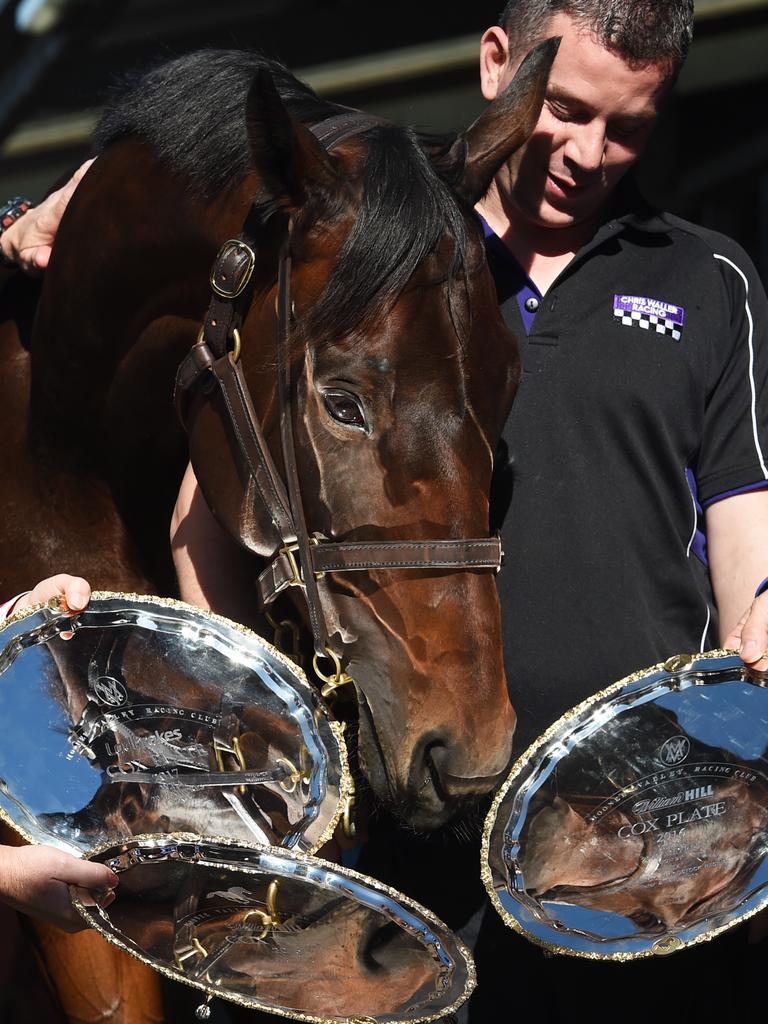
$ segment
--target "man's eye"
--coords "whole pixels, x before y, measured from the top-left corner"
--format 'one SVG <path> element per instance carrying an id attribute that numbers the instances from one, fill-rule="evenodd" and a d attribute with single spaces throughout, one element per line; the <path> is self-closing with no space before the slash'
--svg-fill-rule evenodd
<path id="1" fill-rule="evenodd" d="M 329 414 L 334 420 L 347 426 L 351 426 L 366 431 L 367 425 L 362 405 L 358 398 L 352 394 L 341 390 L 329 390 L 324 392 L 323 396 L 326 408 Z"/>
<path id="2" fill-rule="evenodd" d="M 622 139 L 630 139 L 639 133 L 641 125 L 637 123 L 630 124 L 616 124 L 611 126 L 610 131 L 613 136 Z"/>
<path id="3" fill-rule="evenodd" d="M 592 113 L 587 109 L 572 105 L 567 105 L 553 99 L 546 100 L 548 109 L 557 120 L 564 122 L 585 125 L 590 123 L 593 117 Z"/>
<path id="4" fill-rule="evenodd" d="M 571 116 L 568 110 L 560 104 L 553 101 L 548 101 L 547 104 L 549 110 L 556 119 L 563 121 L 567 121 L 571 119 Z"/>

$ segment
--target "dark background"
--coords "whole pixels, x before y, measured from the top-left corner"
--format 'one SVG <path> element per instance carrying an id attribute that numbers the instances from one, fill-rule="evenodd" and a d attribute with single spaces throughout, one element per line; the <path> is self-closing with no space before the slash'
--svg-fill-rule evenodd
<path id="1" fill-rule="evenodd" d="M 37 200 L 56 177 L 87 153 L 89 132 L 104 94 L 115 78 L 136 65 L 203 46 L 253 46 L 285 62 L 324 95 L 430 130 L 458 129 L 470 122 L 483 107 L 478 87 L 477 44 L 482 31 L 496 20 L 500 2 L 439 3 L 434 0 L 392 0 L 382 5 L 351 0 L 0 0 L 0 199 L 21 192 Z M 743 243 L 768 279 L 768 126 L 765 115 L 768 92 L 768 0 L 697 0 L 697 40 L 641 169 L 647 194 L 675 212 L 728 233 Z M 35 35 L 27 28 L 49 28 Z"/>

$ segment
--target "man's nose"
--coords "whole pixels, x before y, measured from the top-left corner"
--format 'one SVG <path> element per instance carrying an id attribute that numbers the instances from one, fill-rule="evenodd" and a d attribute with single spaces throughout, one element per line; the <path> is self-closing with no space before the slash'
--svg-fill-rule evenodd
<path id="1" fill-rule="evenodd" d="M 605 150 L 605 131 L 603 126 L 592 123 L 585 125 L 575 126 L 565 153 L 566 157 L 571 163 L 576 173 L 581 172 L 585 174 L 594 173 L 602 166 Z"/>

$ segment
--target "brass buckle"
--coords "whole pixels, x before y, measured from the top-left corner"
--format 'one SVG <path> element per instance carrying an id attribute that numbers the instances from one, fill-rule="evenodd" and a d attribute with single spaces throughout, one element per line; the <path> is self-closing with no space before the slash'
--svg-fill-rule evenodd
<path id="1" fill-rule="evenodd" d="M 234 736 L 231 741 L 231 746 L 227 746 L 225 742 L 219 738 L 214 737 L 213 744 L 214 753 L 218 770 L 223 773 L 228 770 L 224 763 L 224 753 L 229 754 L 235 758 L 241 772 L 247 771 L 247 767 L 244 755 L 241 748 L 238 736 Z M 236 788 L 241 795 L 246 795 L 248 786 L 240 785 Z"/>
<path id="2" fill-rule="evenodd" d="M 288 562 L 291 573 L 291 579 L 285 584 L 289 587 L 298 587 L 305 588 L 305 583 L 301 566 L 296 556 L 299 551 L 299 545 L 297 541 L 295 543 L 282 547 L 277 554 L 285 556 Z M 311 546 L 315 546 L 319 545 L 320 541 L 318 537 L 313 536 L 308 539 Z M 322 579 L 325 575 L 325 571 L 317 571 L 313 573 L 316 580 Z"/>
<path id="3" fill-rule="evenodd" d="M 498 564 L 494 571 L 495 575 L 499 574 L 505 562 L 505 552 L 502 543 L 501 531 L 499 529 L 494 535 L 499 542 L 500 555 Z"/>
<path id="4" fill-rule="evenodd" d="M 287 559 L 292 576 L 286 586 L 293 587 L 305 587 L 298 559 L 295 557 L 299 550 L 299 543 L 295 543 L 287 545 L 280 549 L 279 554 L 284 555 Z"/>
<path id="5" fill-rule="evenodd" d="M 214 262 L 210 277 L 210 284 L 213 291 L 222 298 L 233 299 L 242 293 L 251 278 L 256 260 L 255 254 L 251 248 L 240 239 L 228 239 L 222 246 Z M 227 283 L 227 276 L 221 268 L 226 260 L 230 260 L 235 265 L 231 267 L 233 280 Z"/>

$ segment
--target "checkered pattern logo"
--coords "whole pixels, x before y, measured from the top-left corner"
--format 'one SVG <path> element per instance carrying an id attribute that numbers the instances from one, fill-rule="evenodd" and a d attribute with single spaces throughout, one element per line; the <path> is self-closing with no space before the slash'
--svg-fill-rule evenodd
<path id="1" fill-rule="evenodd" d="M 674 321 L 660 317 L 654 314 L 645 314 L 638 311 L 627 313 L 620 310 L 614 310 L 615 315 L 620 318 L 622 325 L 631 326 L 637 324 L 641 329 L 652 330 L 659 334 L 670 335 L 676 341 L 680 341 L 682 333 Z"/>
<path id="2" fill-rule="evenodd" d="M 630 327 L 637 326 L 642 329 L 671 337 L 677 343 L 681 340 L 684 321 L 684 308 L 658 300 L 636 296 L 616 295 L 614 299 L 614 316 L 622 325 Z"/>

